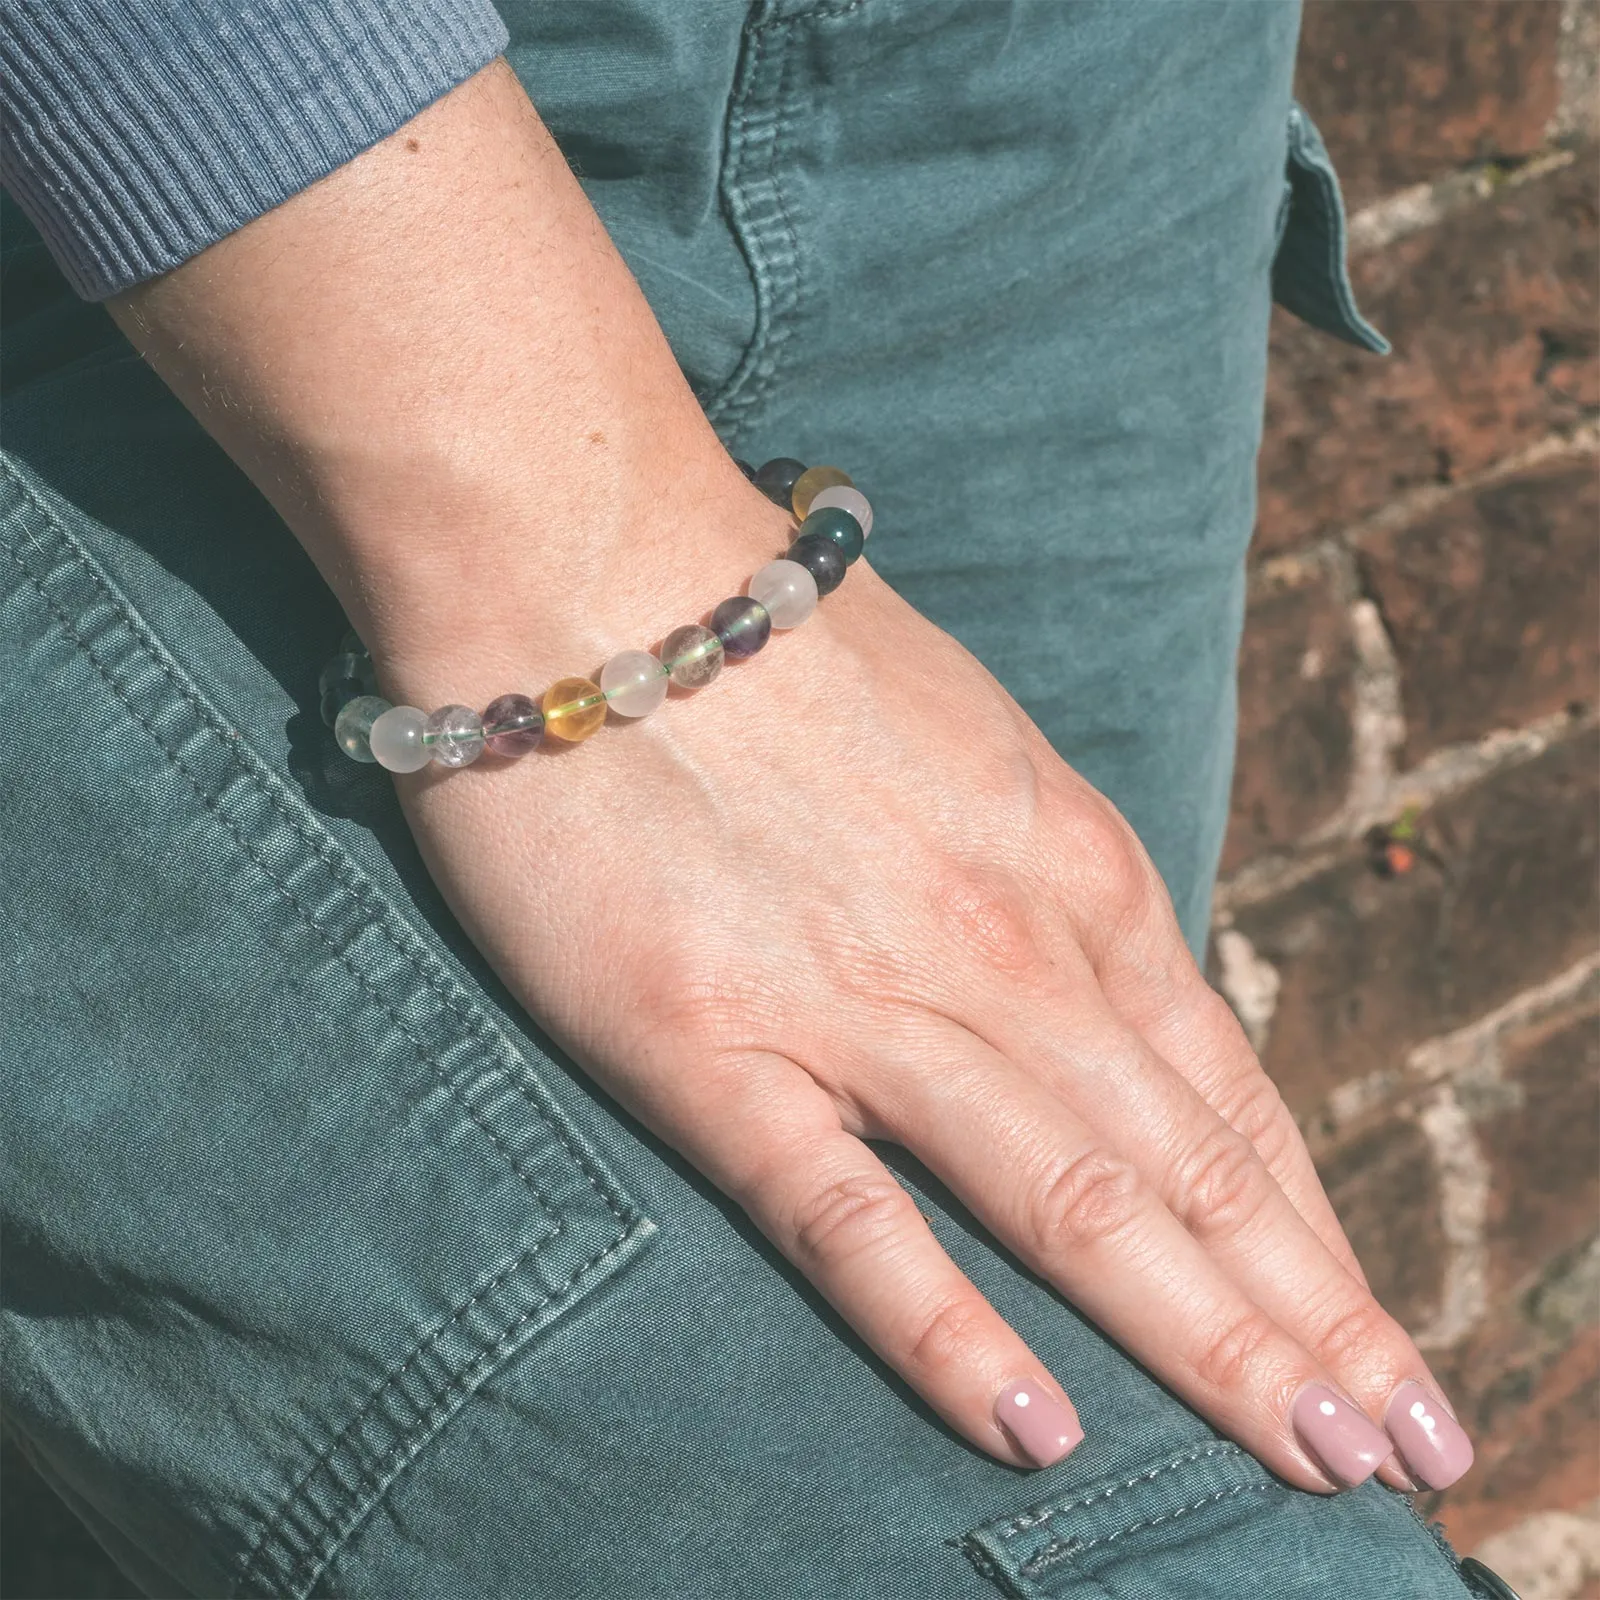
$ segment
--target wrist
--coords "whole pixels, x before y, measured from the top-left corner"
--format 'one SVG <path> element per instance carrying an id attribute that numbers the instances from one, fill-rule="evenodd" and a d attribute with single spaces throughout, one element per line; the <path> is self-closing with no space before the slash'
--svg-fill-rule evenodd
<path id="1" fill-rule="evenodd" d="M 703 620 L 722 599 L 742 593 L 753 571 L 782 553 L 794 535 L 793 518 L 751 486 L 713 438 L 713 451 L 622 473 L 602 463 L 592 479 L 575 486 L 509 469 L 485 484 L 410 495 L 381 530 L 367 509 L 339 528 L 330 577 L 374 661 L 381 691 L 392 700 L 414 704 L 479 703 L 511 687 L 529 693 L 563 675 L 593 676 L 619 649 L 655 647 L 675 626 Z"/>

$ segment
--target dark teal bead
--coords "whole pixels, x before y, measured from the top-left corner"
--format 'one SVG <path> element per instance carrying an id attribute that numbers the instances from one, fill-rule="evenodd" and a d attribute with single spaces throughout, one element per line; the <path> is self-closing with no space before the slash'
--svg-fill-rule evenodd
<path id="1" fill-rule="evenodd" d="M 815 580 L 819 597 L 825 596 L 840 586 L 847 572 L 847 563 L 843 552 L 838 545 L 824 534 L 808 533 L 796 539 L 786 553 L 786 558 L 806 568 Z"/>
<path id="2" fill-rule="evenodd" d="M 826 507 L 810 513 L 800 525 L 800 535 L 820 534 L 832 540 L 843 552 L 847 563 L 853 563 L 862 553 L 865 540 L 863 531 L 857 518 L 841 508 Z"/>
<path id="3" fill-rule="evenodd" d="M 760 466 L 755 475 L 753 482 L 767 497 L 786 509 L 790 508 L 793 485 L 805 470 L 805 464 L 791 458 L 775 458 Z"/>

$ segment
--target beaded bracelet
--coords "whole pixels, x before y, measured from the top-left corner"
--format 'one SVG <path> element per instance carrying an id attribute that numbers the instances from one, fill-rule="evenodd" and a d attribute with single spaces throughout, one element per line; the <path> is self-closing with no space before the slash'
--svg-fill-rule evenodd
<path id="1" fill-rule="evenodd" d="M 845 472 L 830 466 L 810 467 L 790 458 L 776 458 L 758 469 L 737 461 L 744 474 L 775 503 L 791 507 L 799 528 L 784 557 L 766 564 L 750 580 L 747 594 L 725 599 L 712 613 L 709 628 L 690 623 L 667 634 L 659 655 L 638 649 L 625 650 L 607 661 L 597 681 L 566 676 L 550 686 L 538 702 L 521 693 L 502 694 L 481 713 L 457 703 L 426 713 L 416 707 L 392 705 L 376 693 L 371 657 L 354 633 L 347 633 L 337 656 L 325 666 L 319 681 L 323 717 L 348 757 L 396 772 L 413 772 L 433 761 L 452 769 L 472 763 L 487 749 L 503 757 L 518 758 L 539 746 L 545 734 L 570 743 L 587 739 L 601 728 L 608 710 L 639 720 L 661 706 L 670 684 L 696 690 L 718 677 L 726 657 L 747 658 L 762 649 L 773 630 L 797 627 L 813 614 L 819 599 L 838 587 L 872 530 L 873 509 Z"/>

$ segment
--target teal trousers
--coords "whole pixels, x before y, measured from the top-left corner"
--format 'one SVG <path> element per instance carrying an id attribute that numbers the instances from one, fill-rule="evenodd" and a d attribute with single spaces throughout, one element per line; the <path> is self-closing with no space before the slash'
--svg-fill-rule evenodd
<path id="1" fill-rule="evenodd" d="M 1329 1499 L 1292 1490 L 1197 1417 L 1012 1259 L 912 1160 L 888 1154 L 951 1254 L 1075 1395 L 1089 1437 L 1056 1469 L 1023 1475 L 970 1449 L 904 1390 L 727 1201 L 589 1085 L 488 973 L 421 869 L 384 772 L 345 761 L 318 718 L 316 676 L 345 622 L 288 529 L 7 210 L 4 243 L 5 454 L 0 459 L 0 1051 L 5 1112 L 3 1378 L 7 1425 L 131 1575 L 151 1594 L 463 1600 L 997 1600 L 1461 1600 L 1457 1562 L 1399 1496 L 1375 1485 Z M 583 5 L 507 0 L 514 64 L 648 295 L 695 390 L 732 453 L 857 464 L 877 514 L 873 561 L 912 603 L 967 644 L 1144 837 L 1199 951 L 1230 785 L 1235 664 L 1273 296 L 1332 336 L 1383 349 L 1350 300 L 1337 186 L 1314 130 L 1289 96 L 1298 9 L 1277 0 L 593 0 Z"/>

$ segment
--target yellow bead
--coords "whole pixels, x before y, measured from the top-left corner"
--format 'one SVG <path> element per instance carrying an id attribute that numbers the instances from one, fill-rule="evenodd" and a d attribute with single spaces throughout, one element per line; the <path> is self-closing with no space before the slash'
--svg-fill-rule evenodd
<path id="1" fill-rule="evenodd" d="M 545 720 L 545 735 L 571 742 L 581 742 L 596 733 L 606 720 L 606 701 L 602 689 L 592 681 L 579 677 L 568 677 L 557 681 L 544 694 L 541 705 Z"/>
<path id="2" fill-rule="evenodd" d="M 791 494 L 792 507 L 797 518 L 803 521 L 809 513 L 812 499 L 826 488 L 835 487 L 853 487 L 853 480 L 839 468 L 823 465 L 808 468 L 795 482 Z"/>

